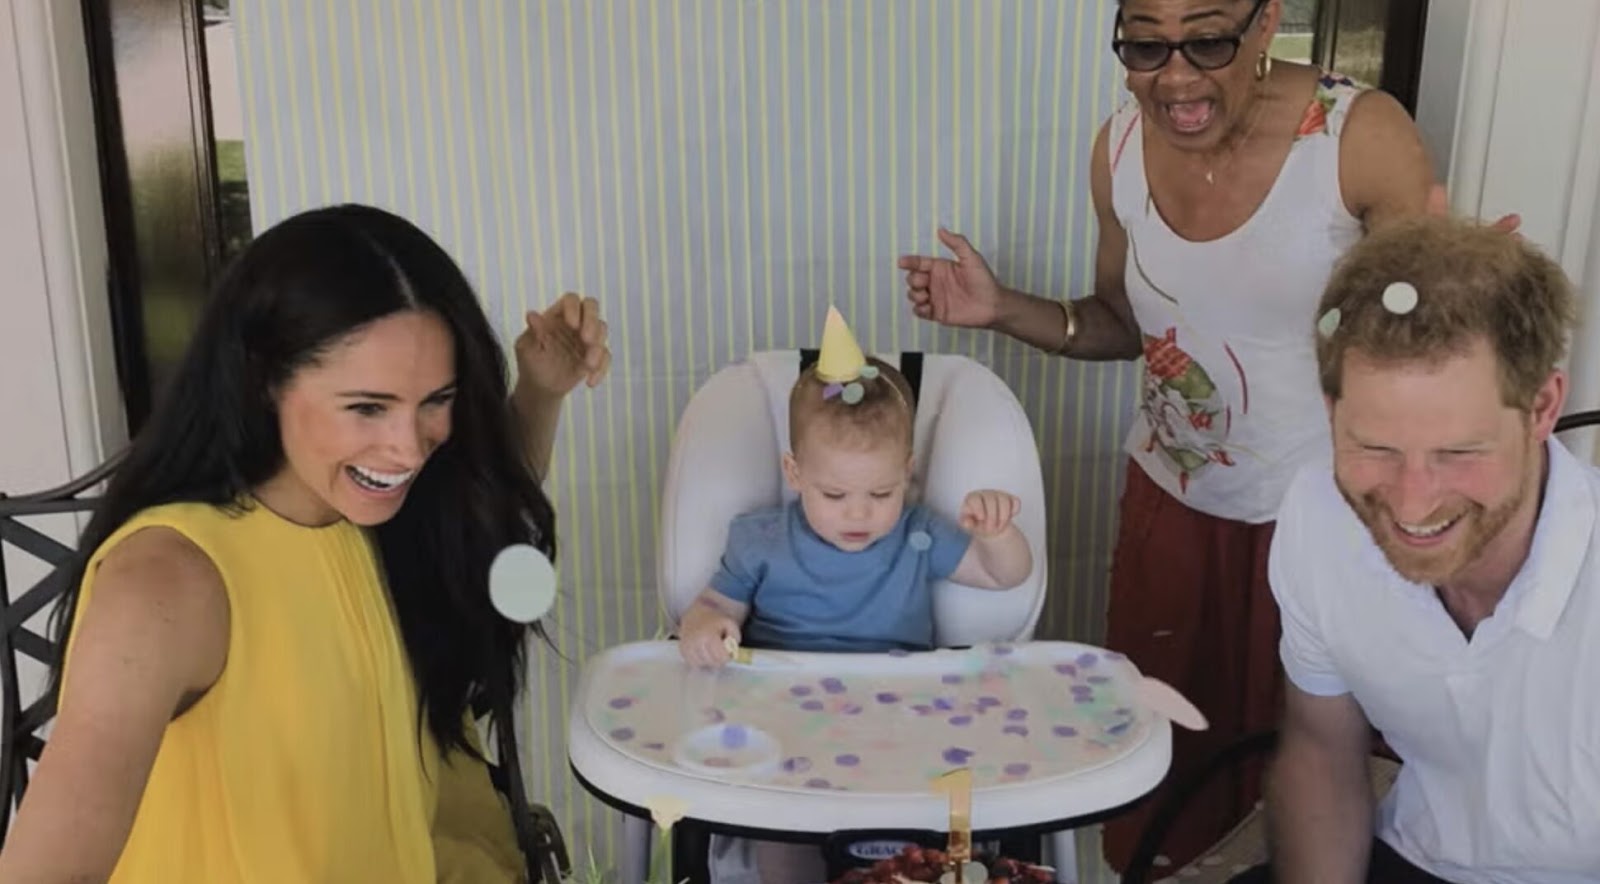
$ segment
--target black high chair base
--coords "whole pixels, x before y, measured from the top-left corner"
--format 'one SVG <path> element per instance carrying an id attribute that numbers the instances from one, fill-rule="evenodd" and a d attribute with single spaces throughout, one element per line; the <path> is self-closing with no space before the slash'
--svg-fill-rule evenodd
<path id="1" fill-rule="evenodd" d="M 947 843 L 947 833 L 916 829 L 892 828 L 822 832 L 801 832 L 708 822 L 685 817 L 672 827 L 672 881 L 693 884 L 710 884 L 709 856 L 712 834 L 778 842 L 816 844 L 824 852 L 830 881 L 852 869 L 868 867 L 884 856 L 879 853 L 894 844 L 894 850 L 905 844 L 941 848 Z M 1099 824 L 1145 804 L 1149 793 L 1127 803 L 1091 814 L 1058 819 L 1003 829 L 973 831 L 973 843 L 985 852 L 1024 862 L 1042 863 L 1042 838 L 1054 833 Z M 637 818 L 650 819 L 650 812 L 645 808 L 625 802 L 594 786 L 575 766 L 568 765 L 574 777 L 585 790 L 612 809 Z M 851 852 L 851 845 L 861 848 Z"/>
<path id="2" fill-rule="evenodd" d="M 821 838 L 819 846 L 826 864 L 828 881 L 833 881 L 851 870 L 871 868 L 877 861 L 892 857 L 908 846 L 943 850 L 948 844 L 948 833 L 913 829 L 883 829 L 843 831 L 804 839 L 811 842 Z M 691 884 L 710 884 L 709 861 L 712 831 L 706 824 L 686 820 L 674 827 L 672 855 L 675 882 L 687 880 Z M 986 855 L 999 856 L 1029 864 L 1043 864 L 1042 833 L 990 836 L 979 833 L 974 840 L 975 849 Z M 1069 827 L 1078 828 L 1100 822 L 1129 808 L 1121 808 L 1116 811 Z M 759 836 L 771 840 L 783 840 L 768 834 Z"/>

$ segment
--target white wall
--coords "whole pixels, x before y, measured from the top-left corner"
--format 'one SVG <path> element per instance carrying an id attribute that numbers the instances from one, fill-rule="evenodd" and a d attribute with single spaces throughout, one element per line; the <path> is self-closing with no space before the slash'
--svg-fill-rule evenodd
<path id="1" fill-rule="evenodd" d="M 19 493 L 49 488 L 90 469 L 126 438 L 116 384 L 105 288 L 106 257 L 83 26 L 78 0 L 0 0 L 0 491 Z M 5 549 L 5 564 L 15 594 L 43 575 L 43 566 L 14 549 Z M 71 541 L 77 528 L 68 516 L 31 522 L 59 539 Z M 25 697 L 37 691 L 41 670 L 23 669 Z M 33 626 L 43 628 L 43 614 Z"/>
<path id="2" fill-rule="evenodd" d="M 1523 215 L 1523 233 L 1558 260 L 1579 287 L 1585 315 L 1571 357 L 1572 394 L 1567 410 L 1600 408 L 1600 3 L 1595 0 L 1436 0 L 1431 4 L 1418 110 L 1418 121 L 1447 179 L 1456 211 L 1491 219 L 1513 210 Z M 1593 433 L 1569 438 L 1575 449 L 1596 452 Z"/>
<path id="3" fill-rule="evenodd" d="M 5 268 L 0 283 L 0 490 L 15 492 L 45 488 L 89 469 L 126 437 L 118 399 L 105 289 L 106 257 L 86 53 L 79 4 L 73 0 L 0 0 L 0 268 Z"/>

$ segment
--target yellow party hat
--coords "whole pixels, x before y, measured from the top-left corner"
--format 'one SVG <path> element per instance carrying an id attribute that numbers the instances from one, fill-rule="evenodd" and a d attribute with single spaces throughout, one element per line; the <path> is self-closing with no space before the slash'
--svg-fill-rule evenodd
<path id="1" fill-rule="evenodd" d="M 814 369 L 817 377 L 825 382 L 844 383 L 856 380 L 862 376 L 862 370 L 867 364 L 864 354 L 843 317 L 835 307 L 830 306 L 826 319 L 818 360 Z"/>

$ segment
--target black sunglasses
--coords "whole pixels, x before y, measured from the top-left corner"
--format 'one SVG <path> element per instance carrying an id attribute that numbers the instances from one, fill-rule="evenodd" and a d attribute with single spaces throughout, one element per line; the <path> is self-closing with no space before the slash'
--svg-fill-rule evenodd
<path id="1" fill-rule="evenodd" d="M 1253 24 L 1268 0 L 1257 0 L 1249 15 L 1234 34 L 1207 36 L 1173 42 L 1151 39 L 1124 40 L 1119 37 L 1112 41 L 1112 48 L 1127 70 L 1138 72 L 1152 72 L 1164 67 L 1170 60 L 1174 52 L 1181 52 L 1191 65 L 1202 70 L 1216 70 L 1228 66 L 1236 57 L 1244 36 Z M 1120 34 L 1123 25 L 1120 9 L 1116 19 L 1115 33 Z"/>

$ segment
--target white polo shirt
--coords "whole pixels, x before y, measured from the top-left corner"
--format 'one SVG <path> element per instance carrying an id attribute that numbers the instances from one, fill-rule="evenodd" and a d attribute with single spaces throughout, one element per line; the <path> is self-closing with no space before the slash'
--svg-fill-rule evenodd
<path id="1" fill-rule="evenodd" d="M 1590 551 L 1600 549 L 1600 474 L 1551 441 L 1547 485 L 1529 557 L 1494 612 L 1467 641 L 1430 586 L 1410 583 L 1395 572 L 1338 491 L 1327 462 L 1302 470 L 1285 494 L 1270 555 L 1269 575 L 1283 618 L 1281 657 L 1290 680 L 1306 693 L 1329 696 L 1351 693 L 1404 762 L 1397 782 L 1378 810 L 1378 835 L 1413 863 L 1449 881 L 1560 884 L 1600 881 L 1600 563 Z"/>

